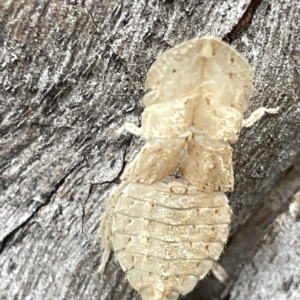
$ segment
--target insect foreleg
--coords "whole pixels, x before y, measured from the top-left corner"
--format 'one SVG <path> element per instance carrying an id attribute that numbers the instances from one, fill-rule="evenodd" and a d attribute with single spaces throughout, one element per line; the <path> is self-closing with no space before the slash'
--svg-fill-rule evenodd
<path id="1" fill-rule="evenodd" d="M 130 133 L 138 136 L 141 135 L 142 131 L 142 128 L 139 127 L 132 123 L 124 123 L 123 126 L 120 127 L 116 132 L 117 136 L 119 136 L 123 133 L 122 132 L 126 130 L 126 131 Z"/>
<path id="2" fill-rule="evenodd" d="M 242 122 L 242 126 L 245 127 L 249 127 L 253 125 L 256 122 L 263 117 L 265 113 L 274 114 L 278 113 L 278 112 L 280 108 L 279 107 L 273 108 L 269 108 L 261 107 L 252 112 L 252 113 L 248 118 L 243 120 Z"/>

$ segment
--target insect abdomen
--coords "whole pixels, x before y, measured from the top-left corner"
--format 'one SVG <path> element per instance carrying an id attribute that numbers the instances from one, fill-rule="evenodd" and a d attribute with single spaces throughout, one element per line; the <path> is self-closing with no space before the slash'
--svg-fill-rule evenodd
<path id="1" fill-rule="evenodd" d="M 223 250 L 228 235 L 231 210 L 224 194 L 199 192 L 190 194 L 188 188 L 185 195 L 168 191 L 169 186 L 165 185 L 165 190 L 160 190 L 154 185 L 150 186 L 138 183 L 130 183 L 120 195 L 118 204 L 115 210 L 112 228 L 112 242 L 121 266 L 126 272 L 131 285 L 140 292 L 144 300 L 149 299 L 169 300 L 178 298 L 179 294 L 185 294 L 192 290 L 199 279 L 203 278 L 211 268 L 214 260 L 218 258 Z M 209 206 L 205 199 L 209 200 Z M 181 201 L 186 198 L 186 202 Z"/>

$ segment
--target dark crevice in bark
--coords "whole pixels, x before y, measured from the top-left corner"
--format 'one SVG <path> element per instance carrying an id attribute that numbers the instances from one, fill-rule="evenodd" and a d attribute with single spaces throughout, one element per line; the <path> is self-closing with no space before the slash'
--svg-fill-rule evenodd
<path id="1" fill-rule="evenodd" d="M 85 206 L 92 193 L 93 189 L 95 185 L 100 185 L 105 183 L 96 184 L 94 183 L 90 183 L 89 191 L 87 196 L 85 200 L 84 201 L 82 209 L 82 233 L 83 233 L 85 218 Z"/>
<path id="2" fill-rule="evenodd" d="M 89 16 L 90 17 L 95 28 L 97 33 L 101 33 L 100 32 L 96 23 L 92 15 L 86 7 L 84 5 L 83 11 L 84 9 L 84 13 L 85 11 Z"/>
<path id="3" fill-rule="evenodd" d="M 123 153 L 122 162 L 122 166 L 119 172 L 114 179 L 113 179 L 109 181 L 104 181 L 100 183 L 90 183 L 89 191 L 87 196 L 83 204 L 82 213 L 82 233 L 83 231 L 85 220 L 85 206 L 91 195 L 95 186 L 100 186 L 106 184 L 116 183 L 120 183 L 120 178 L 123 173 L 125 168 L 127 164 L 126 160 L 127 150 L 131 143 L 132 139 L 132 135 L 130 135 L 126 146 Z"/>
<path id="4" fill-rule="evenodd" d="M 253 16 L 254 16 L 257 9 L 262 2 L 264 0 L 252 0 L 249 5 L 248 7 L 238 22 L 232 29 L 231 31 L 224 36 L 222 40 L 230 44 L 235 40 L 241 36 L 245 31 L 247 31 L 250 26 L 252 22 Z"/>
<path id="5" fill-rule="evenodd" d="M 30 222 L 39 211 L 42 208 L 50 203 L 51 199 L 53 196 L 64 183 L 67 177 L 71 174 L 81 165 L 84 160 L 84 159 L 78 163 L 71 169 L 65 175 L 60 181 L 55 184 L 53 191 L 51 191 L 45 202 L 37 207 L 34 211 L 25 221 L 20 224 L 4 237 L 2 241 L 0 243 L 0 255 L 2 254 L 9 240 L 10 241 L 14 237 L 16 233 Z"/>
<path id="6" fill-rule="evenodd" d="M 263 203 L 240 228 L 233 237 L 230 238 L 227 250 L 232 262 L 232 257 L 235 257 L 236 267 L 230 269 L 230 279 L 222 293 L 220 298 L 221 300 L 230 299 L 230 293 L 244 266 L 250 262 L 260 248 L 264 240 L 266 234 L 270 234 L 273 228 L 273 223 L 279 216 L 287 211 L 294 195 L 300 188 L 300 183 L 299 179 L 300 175 L 300 154 L 298 154 L 292 166 L 286 170 L 279 181 L 271 190 Z M 230 264 L 227 257 L 227 263 L 222 265 L 228 270 Z"/>

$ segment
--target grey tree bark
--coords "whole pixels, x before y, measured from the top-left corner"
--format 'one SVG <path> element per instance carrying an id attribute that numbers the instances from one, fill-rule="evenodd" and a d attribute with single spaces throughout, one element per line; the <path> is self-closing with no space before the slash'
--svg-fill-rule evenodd
<path id="1" fill-rule="evenodd" d="M 261 246 L 253 258 L 251 262 L 246 265 L 232 289 L 231 294 L 231 299 L 245 299 L 246 294 L 248 300 L 273 299 L 299 299 L 299 293 L 300 275 L 299 271 L 300 261 L 299 251 L 300 241 L 300 224 L 299 220 L 300 214 L 300 191 L 294 196 L 292 204 L 290 204 L 289 211 L 282 214 L 271 224 L 263 237 Z"/>
<path id="2" fill-rule="evenodd" d="M 144 141 L 128 134 L 118 139 L 113 133 L 125 120 L 139 124 L 142 107 L 143 84 L 148 68 L 158 55 L 178 43 L 197 36 L 213 35 L 230 43 L 248 59 L 255 75 L 255 89 L 247 115 L 260 106 L 281 107 L 279 114 L 265 117 L 254 126 L 242 131 L 234 152 L 235 190 L 229 197 L 233 210 L 232 235 L 220 262 L 230 276 L 227 284 L 220 283 L 211 276 L 201 282 L 193 292 L 181 299 L 211 299 L 219 297 L 234 299 L 247 299 L 248 290 L 237 291 L 237 282 L 251 280 L 252 272 L 243 273 L 239 278 L 241 266 L 252 260 L 255 251 L 263 246 L 261 236 L 269 224 L 285 210 L 294 193 L 300 189 L 299 155 L 300 135 L 299 99 L 300 31 L 298 24 L 300 13 L 300 2 L 291 0 L 192 1 L 124 0 L 99 1 L 95 0 L 27 0 L 19 1 L 1 0 L 0 5 L 0 122 L 0 300 L 21 299 L 141 299 L 131 288 L 117 262 L 112 257 L 102 278 L 97 272 L 101 255 L 98 230 L 108 194 L 119 182 L 119 178 L 126 164 L 139 150 Z M 285 290 L 281 299 L 286 299 L 291 285 L 287 284 Z M 266 275 L 272 280 L 272 267 Z M 299 256 L 295 250 L 291 256 Z"/>

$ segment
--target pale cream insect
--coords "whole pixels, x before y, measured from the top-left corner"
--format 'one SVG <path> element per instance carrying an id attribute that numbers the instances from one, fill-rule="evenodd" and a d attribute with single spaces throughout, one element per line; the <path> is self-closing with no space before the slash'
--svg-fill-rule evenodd
<path id="1" fill-rule="evenodd" d="M 124 129 L 134 134 L 139 134 L 146 139 L 146 144 L 124 171 L 121 185 L 111 193 L 100 229 L 102 246 L 104 250 L 100 272 L 103 272 L 111 250 L 115 251 L 119 262 L 132 286 L 139 291 L 144 300 L 172 300 L 191 291 L 199 280 L 205 276 L 222 252 L 228 236 L 231 210 L 224 192 L 233 190 L 234 183 L 232 161 L 232 149 L 229 143 L 236 142 L 241 126 L 250 126 L 266 113 L 277 113 L 278 109 L 259 108 L 247 120 L 243 120 L 243 112 L 247 109 L 252 90 L 253 77 L 248 63 L 231 47 L 212 37 L 205 37 L 180 44 L 166 52 L 154 62 L 148 73 L 145 88 L 147 92 L 143 99 L 145 107 L 142 117 L 142 128 L 126 122 L 120 130 L 120 134 Z M 178 168 L 182 178 L 177 179 L 169 175 Z"/>

